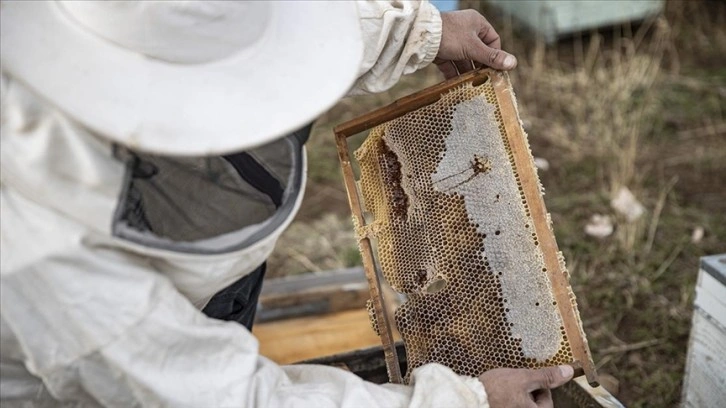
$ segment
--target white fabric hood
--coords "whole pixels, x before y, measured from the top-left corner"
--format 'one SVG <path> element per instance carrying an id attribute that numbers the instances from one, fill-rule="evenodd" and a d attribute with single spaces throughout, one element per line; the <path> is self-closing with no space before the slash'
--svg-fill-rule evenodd
<path id="1" fill-rule="evenodd" d="M 355 3 L 347 1 L 338 2 L 136 1 L 121 2 L 3 1 L 0 16 L 0 49 L 4 71 L 23 81 L 72 117 L 106 138 L 141 151 L 179 155 L 204 155 L 228 153 L 262 145 L 304 126 L 330 107 L 346 93 L 356 78 L 362 55 L 362 44 Z"/>

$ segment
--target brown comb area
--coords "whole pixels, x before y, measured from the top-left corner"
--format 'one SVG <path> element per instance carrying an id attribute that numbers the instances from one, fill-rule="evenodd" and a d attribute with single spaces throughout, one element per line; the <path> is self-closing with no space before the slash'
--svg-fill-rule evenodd
<path id="1" fill-rule="evenodd" d="M 407 300 L 395 311 L 395 322 L 405 344 L 409 367 L 407 383 L 414 368 L 430 362 L 445 364 L 459 374 L 475 376 L 496 367 L 540 367 L 573 362 L 573 356 L 552 291 L 532 218 L 517 174 L 492 85 L 488 82 L 478 86 L 466 83 L 442 95 L 439 101 L 376 127 L 355 154 L 361 170 L 360 187 L 366 209 L 373 217 L 372 222 L 356 232 L 375 239 L 378 260 L 384 277 L 394 290 L 407 295 Z"/>

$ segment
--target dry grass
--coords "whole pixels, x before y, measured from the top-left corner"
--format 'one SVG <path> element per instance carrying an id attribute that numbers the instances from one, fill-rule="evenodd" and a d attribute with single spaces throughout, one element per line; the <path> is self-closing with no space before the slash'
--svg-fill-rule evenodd
<path id="1" fill-rule="evenodd" d="M 592 33 L 586 43 L 579 38 L 573 42 L 572 56 L 569 61 L 561 61 L 555 53 L 548 52 L 542 42 L 535 43 L 531 53 L 521 50 L 520 65 L 514 79 L 522 104 L 522 115 L 531 125 L 530 133 L 546 140 L 572 161 L 592 160 L 597 163 L 595 183 L 612 198 L 623 186 L 640 196 L 642 179 L 636 166 L 640 143 L 640 137 L 653 131 L 654 119 L 660 112 L 659 104 L 654 101 L 654 87 L 661 78 L 662 58 L 672 46 L 671 30 L 665 17 L 644 25 L 632 35 L 626 36 L 617 29 L 606 46 L 604 35 Z M 642 220 L 628 223 L 621 223 L 616 235 L 622 249 L 633 250 L 640 236 L 646 231 Z"/>
<path id="2" fill-rule="evenodd" d="M 540 173 L 559 244 L 567 259 L 588 338 L 599 369 L 620 381 L 618 396 L 627 406 L 675 406 L 679 401 L 699 256 L 726 251 L 726 120 L 726 110 L 722 102 L 726 96 L 726 2 L 668 1 L 665 16 L 636 27 L 623 27 L 575 37 L 551 47 L 519 36 L 509 23 L 476 2 L 503 35 L 504 46 L 519 56 L 520 64 L 512 78 L 534 154 L 550 161 L 551 170 Z M 347 266 L 358 261 L 331 131 L 332 126 L 441 80 L 433 68 L 406 78 L 390 93 L 345 101 L 321 118 L 309 145 L 311 173 L 308 195 L 299 219 L 283 238 L 270 267 L 273 273 L 293 273 Z M 638 220 L 630 224 L 609 205 L 614 192 L 624 186 L 631 190 L 648 211 Z M 592 214 L 609 214 L 615 218 L 615 234 L 602 240 L 586 236 L 582 229 Z M 703 228 L 705 235 L 699 242 L 690 238 L 695 228 Z"/>
<path id="3" fill-rule="evenodd" d="M 308 272 L 318 272 L 339 269 L 359 265 L 361 261 L 355 238 L 351 232 L 352 228 L 349 218 L 333 213 L 328 213 L 319 218 L 309 221 L 302 220 L 294 223 L 289 227 L 276 250 L 269 260 L 271 276 L 285 275 L 284 271 L 301 273 Z"/>

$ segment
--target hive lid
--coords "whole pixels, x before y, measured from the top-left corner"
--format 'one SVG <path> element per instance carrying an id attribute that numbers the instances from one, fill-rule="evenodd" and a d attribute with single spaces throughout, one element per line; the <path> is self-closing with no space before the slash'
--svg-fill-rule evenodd
<path id="1" fill-rule="evenodd" d="M 701 259 L 701 268 L 720 282 L 726 286 L 726 254 L 720 254 L 703 257 Z"/>

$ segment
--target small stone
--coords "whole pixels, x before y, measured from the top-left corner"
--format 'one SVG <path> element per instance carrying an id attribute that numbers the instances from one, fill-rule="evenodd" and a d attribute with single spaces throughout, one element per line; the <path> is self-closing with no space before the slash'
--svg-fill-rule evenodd
<path id="1" fill-rule="evenodd" d="M 693 244 L 697 244 L 701 242 L 705 234 L 705 231 L 703 227 L 699 226 L 697 226 L 693 231 L 691 237 L 691 241 Z"/>
<path id="2" fill-rule="evenodd" d="M 549 170 L 550 166 L 549 162 L 545 158 L 535 157 L 534 159 L 534 163 L 537 169 L 542 171 L 546 171 Z"/>
<path id="3" fill-rule="evenodd" d="M 611 201 L 611 205 L 614 210 L 623 216 L 630 224 L 642 216 L 645 212 L 645 207 L 638 201 L 630 190 L 626 187 L 621 187 L 615 195 L 615 196 Z"/>
<path id="4" fill-rule="evenodd" d="M 598 214 L 594 214 L 588 223 L 585 227 L 585 232 L 587 235 L 602 239 L 609 236 L 613 233 L 614 227 L 610 216 Z"/>

